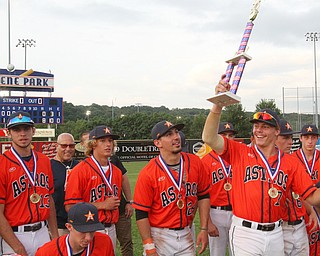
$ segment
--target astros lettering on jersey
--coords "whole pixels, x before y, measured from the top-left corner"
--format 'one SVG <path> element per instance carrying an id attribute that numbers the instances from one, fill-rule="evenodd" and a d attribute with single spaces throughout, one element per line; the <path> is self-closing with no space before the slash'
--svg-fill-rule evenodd
<path id="1" fill-rule="evenodd" d="M 105 185 L 104 179 L 91 158 L 87 158 L 74 167 L 69 176 L 66 188 L 65 205 L 71 204 L 75 204 L 79 202 L 103 202 L 106 198 L 114 196 L 120 198 L 121 194 L 122 184 L 122 175 L 121 170 L 112 164 L 112 178 L 110 182 L 112 188 L 111 192 L 109 188 L 106 183 Z M 99 218 L 100 222 L 115 223 L 117 222 L 119 217 L 119 213 L 118 209 L 114 210 L 99 210 Z M 107 172 L 107 176 L 109 175 Z"/>
<path id="2" fill-rule="evenodd" d="M 38 152 L 34 152 L 37 163 L 37 170 L 35 180 L 35 187 L 33 187 L 24 170 L 11 151 L 9 150 L 4 153 L 0 158 L 0 164 L 1 168 L 0 177 L 0 204 L 5 204 L 5 211 L 4 213 L 7 220 L 11 226 L 18 226 L 41 221 L 48 219 L 50 211 L 49 200 L 49 196 L 54 192 L 53 184 L 53 180 L 51 167 L 49 159 L 43 154 Z M 34 188 L 40 197 L 39 203 L 32 203 L 30 200 L 30 196 L 34 193 Z M 33 160 L 24 162 L 29 170 L 33 170 L 34 165 Z"/>
<path id="3" fill-rule="evenodd" d="M 210 188 L 209 179 L 209 174 L 197 156 L 180 152 L 183 159 L 186 177 L 180 192 L 175 187 L 160 162 L 159 157 L 152 159 L 141 171 L 138 177 L 135 189 L 133 207 L 140 210 L 148 212 L 149 221 L 151 226 L 155 227 L 172 228 L 185 227 L 192 223 L 196 209 L 197 197 L 208 193 Z M 180 210 L 177 206 L 178 195 L 181 194 L 184 202 L 184 207 Z M 173 171 L 173 175 L 176 175 L 175 179 L 178 179 L 178 174 Z"/>

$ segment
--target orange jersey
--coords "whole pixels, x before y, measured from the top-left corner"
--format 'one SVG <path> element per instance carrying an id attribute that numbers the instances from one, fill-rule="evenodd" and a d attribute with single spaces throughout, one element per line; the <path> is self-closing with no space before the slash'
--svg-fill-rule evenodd
<path id="1" fill-rule="evenodd" d="M 314 184 L 316 184 L 320 181 L 319 176 L 319 170 L 320 158 L 319 160 L 320 154 L 318 150 L 316 150 L 315 153 L 314 165 L 312 169 L 312 165 L 313 159 L 310 159 L 307 163 L 309 167 L 309 171 L 304 161 L 301 150 L 300 148 L 299 150 L 295 151 L 292 155 L 300 161 L 301 165 L 303 165 L 306 173 L 310 176 Z M 306 226 L 309 240 L 309 247 L 310 251 L 309 255 L 315 256 L 319 255 L 320 251 L 320 230 L 319 226 L 316 230 L 312 231 L 311 230 L 312 226 Z M 306 213 L 305 216 L 306 223 L 308 223 L 309 219 L 309 217 Z"/>
<path id="2" fill-rule="evenodd" d="M 53 180 L 51 166 L 49 158 L 41 153 L 37 152 L 34 152 L 37 164 L 35 186 L 36 192 L 40 197 L 40 201 L 35 204 L 30 201 L 30 196 L 34 193 L 34 189 L 25 171 L 21 166 L 21 165 L 11 151 L 10 149 L 0 156 L 0 164 L 1 168 L 0 175 L 0 204 L 4 204 L 4 215 L 11 226 L 18 226 L 41 221 L 47 220 L 50 212 L 49 201 L 49 196 L 54 192 L 53 185 Z M 24 161 L 27 167 L 31 171 L 33 171 L 34 163 L 32 158 L 28 161 Z"/>
<path id="3" fill-rule="evenodd" d="M 231 204 L 231 193 L 232 189 L 229 191 L 225 191 L 224 187 L 226 183 L 231 183 L 231 169 L 227 176 L 217 154 L 212 150 L 210 153 L 204 156 L 201 160 L 204 165 L 207 166 L 210 172 L 210 181 L 212 189 L 210 191 L 210 202 L 211 206 L 225 206 Z M 225 163 L 226 167 L 230 167 L 228 163 Z"/>
<path id="4" fill-rule="evenodd" d="M 232 183 L 233 197 L 232 199 L 233 213 L 238 217 L 257 222 L 264 223 L 276 222 L 284 216 L 286 209 L 285 203 L 287 191 L 291 188 L 304 199 L 316 189 L 307 173 L 300 170 L 301 166 L 295 158 L 287 154 L 281 152 L 279 169 L 273 180 L 266 169 L 265 165 L 254 146 L 250 147 L 244 144 L 224 138 L 225 142 L 225 146 L 224 151 L 221 157 L 232 165 Z M 278 164 L 278 155 L 276 154 L 267 160 L 272 169 Z M 272 187 L 278 191 L 276 198 L 271 198 L 268 193 Z"/>
<path id="5" fill-rule="evenodd" d="M 89 251 L 88 255 L 95 256 L 114 256 L 114 252 L 112 243 L 110 238 L 108 235 L 97 232 L 96 232 L 92 241 L 89 245 Z M 63 235 L 47 243 L 38 249 L 35 255 L 36 256 L 64 256 L 69 255 L 67 247 L 66 240 L 67 235 Z M 85 256 L 87 255 L 87 251 L 85 249 L 81 255 L 81 256 Z"/>
<path id="6" fill-rule="evenodd" d="M 173 228 L 184 227 L 190 224 L 194 217 L 197 201 L 197 197 L 208 194 L 210 188 L 208 172 L 197 156 L 186 153 L 181 153 L 184 165 L 183 168 L 187 178 L 183 182 L 180 192 L 178 191 L 160 162 L 159 156 L 151 160 L 140 172 L 135 186 L 133 207 L 140 210 L 148 212 L 148 216 L 151 227 Z M 180 195 L 183 202 L 183 208 L 179 209 L 177 204 L 179 196 Z M 178 178 L 178 173 L 173 171 L 172 173 L 177 181 Z"/>
<path id="7" fill-rule="evenodd" d="M 287 202 L 288 211 L 286 215 L 283 218 L 284 221 L 288 221 L 293 222 L 300 219 L 307 214 L 300 197 L 297 199 L 294 198 L 295 193 L 291 188 L 288 192 L 287 197 L 288 198 Z M 303 162 L 302 156 L 299 149 L 290 155 L 297 159 L 301 166 L 301 171 L 308 173 L 307 169 Z"/>
<path id="8" fill-rule="evenodd" d="M 122 175 L 121 170 L 112 164 L 112 178 L 110 182 L 113 191 L 110 191 L 109 187 L 105 183 L 103 177 L 98 168 L 91 158 L 86 158 L 73 168 L 68 178 L 66 187 L 65 200 L 65 205 L 71 204 L 75 204 L 81 202 L 87 202 L 91 203 L 96 202 L 101 202 L 110 197 L 115 196 L 119 198 L 121 197 L 122 179 Z M 119 217 L 119 213 L 118 209 L 116 210 L 99 210 L 99 218 L 100 222 L 115 223 L 117 222 Z M 109 169 L 106 174 L 108 177 L 111 171 Z"/>

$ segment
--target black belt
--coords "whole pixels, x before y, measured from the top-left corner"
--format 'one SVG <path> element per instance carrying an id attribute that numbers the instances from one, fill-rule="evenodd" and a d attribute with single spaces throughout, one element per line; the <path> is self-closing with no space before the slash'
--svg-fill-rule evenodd
<path id="1" fill-rule="evenodd" d="M 104 222 L 106 223 L 101 223 L 105 226 L 104 227 L 108 228 L 111 227 L 112 223 L 108 223 Z"/>
<path id="2" fill-rule="evenodd" d="M 273 231 L 276 227 L 276 223 L 271 223 L 273 224 L 258 224 L 257 229 L 257 230 L 266 231 Z M 252 228 L 252 222 L 251 222 L 244 220 L 242 222 L 242 226 L 250 228 Z M 280 220 L 278 226 L 282 225 L 281 224 Z"/>
<path id="3" fill-rule="evenodd" d="M 34 232 L 38 230 L 47 225 L 47 221 L 44 221 L 37 223 L 33 225 L 25 226 L 23 228 L 23 232 Z M 19 228 L 19 226 L 13 226 L 12 228 L 13 232 L 18 232 Z M 42 224 L 42 223 L 44 223 L 43 227 Z"/>
<path id="4" fill-rule="evenodd" d="M 297 225 L 302 223 L 302 219 L 298 219 L 300 220 L 292 221 L 293 222 L 288 221 L 288 225 Z"/>
<path id="5" fill-rule="evenodd" d="M 177 228 L 169 228 L 169 230 L 173 230 L 177 231 L 180 230 L 184 230 L 185 227 L 181 227 Z"/>
<path id="6" fill-rule="evenodd" d="M 232 206 L 231 205 L 228 205 L 224 206 L 211 206 L 211 208 L 215 209 L 228 211 L 232 211 Z"/>

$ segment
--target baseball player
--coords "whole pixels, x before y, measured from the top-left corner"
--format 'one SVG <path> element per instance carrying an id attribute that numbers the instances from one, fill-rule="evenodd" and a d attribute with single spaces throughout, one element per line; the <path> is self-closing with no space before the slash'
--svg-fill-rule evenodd
<path id="1" fill-rule="evenodd" d="M 291 189 L 287 191 L 287 198 L 286 203 L 287 209 L 286 213 L 283 217 L 283 222 L 282 229 L 283 227 L 284 249 L 285 255 L 296 256 L 309 256 L 309 245 L 306 227 L 306 224 L 304 218 L 306 214 L 306 210 L 300 197 L 296 194 Z M 277 147 L 282 151 L 289 154 L 293 144 L 292 139 L 294 134 L 299 133 L 292 130 L 290 123 L 283 119 L 281 119 L 279 125 L 280 123 L 280 132 L 277 138 L 276 143 Z M 316 218 L 314 211 L 310 205 L 307 205 L 308 211 L 313 213 L 313 216 Z M 304 167 L 299 170 L 304 172 Z"/>
<path id="2" fill-rule="evenodd" d="M 57 152 L 54 158 L 50 160 L 51 165 L 53 174 L 54 185 L 54 189 L 53 198 L 55 202 L 56 213 L 58 229 L 59 235 L 67 234 L 68 230 L 65 225 L 67 222 L 67 213 L 64 206 L 65 190 L 66 183 L 67 177 L 73 168 L 78 164 L 77 160 L 73 158 L 75 151 L 75 144 L 74 139 L 72 135 L 68 133 L 61 133 L 57 138 Z"/>
<path id="3" fill-rule="evenodd" d="M 187 153 L 181 152 L 181 139 L 178 131 L 182 129 L 185 125 L 181 124 L 175 125 L 168 121 L 161 121 L 153 127 L 151 134 L 155 146 L 159 148 L 160 155 L 149 162 L 141 171 L 139 175 L 135 186 L 133 207 L 136 208 L 136 216 L 137 224 L 143 243 L 144 251 L 144 255 L 161 255 L 165 256 L 174 255 L 195 255 L 195 248 L 190 230 L 197 204 L 199 208 L 200 224 L 200 231 L 198 235 L 196 244 L 201 246 L 199 253 L 201 254 L 205 249 L 208 243 L 208 222 L 210 205 L 209 196 L 209 174 L 197 156 Z"/>
<path id="4" fill-rule="evenodd" d="M 225 161 L 212 150 L 212 151 L 201 159 L 204 165 L 208 166 L 211 175 L 210 179 L 211 183 L 210 200 L 211 205 L 209 223 L 208 227 L 210 255 L 213 256 L 225 256 L 227 248 L 229 248 L 229 255 L 231 255 L 229 240 L 229 231 L 231 224 L 232 216 L 231 195 L 232 186 L 231 177 L 232 179 L 231 170 L 231 165 Z M 232 124 L 228 122 L 221 122 L 219 126 L 218 134 L 231 140 L 235 138 L 236 131 L 234 129 Z"/>
<path id="5" fill-rule="evenodd" d="M 103 230 L 104 226 L 99 221 L 97 208 L 91 204 L 82 202 L 84 203 L 77 203 L 71 207 L 68 213 L 68 222 L 65 224 L 70 234 L 66 234 L 47 243 L 38 249 L 35 256 L 64 256 L 68 255 L 86 256 L 90 255 L 95 256 L 114 256 L 112 241 L 108 235 L 96 232 L 98 230 Z"/>
<path id="6" fill-rule="evenodd" d="M 90 202 L 98 208 L 100 222 L 104 224 L 105 228 L 105 233 L 109 235 L 113 243 L 114 250 L 116 250 L 116 233 L 115 224 L 118 220 L 119 216 L 118 208 L 120 204 L 120 200 L 122 184 L 122 174 L 120 170 L 109 161 L 114 145 L 114 140 L 120 137 L 112 133 L 110 128 L 102 125 L 96 127 L 92 130 L 90 132 L 86 147 L 86 153 L 89 157 L 80 162 L 71 172 L 67 181 L 65 199 L 65 205 L 67 212 L 73 204 L 80 202 Z"/>
<path id="7" fill-rule="evenodd" d="M 304 125 L 301 130 L 300 139 L 302 147 L 298 150 L 293 153 L 293 156 L 301 162 L 305 168 L 306 172 L 311 178 L 314 184 L 318 183 L 320 180 L 318 173 L 319 173 L 319 166 L 320 162 L 319 157 L 319 152 L 316 148 L 316 142 L 317 144 L 319 134 L 318 129 L 315 125 Z M 314 218 L 309 220 L 310 216 L 306 215 L 306 222 L 313 222 L 312 224 L 307 226 L 307 231 L 309 239 L 309 245 L 310 255 L 314 256 L 319 255 L 320 251 L 320 240 L 319 236 L 320 232 L 320 228 L 314 222 L 315 222 Z"/>
<path id="8" fill-rule="evenodd" d="M 262 110 L 255 113 L 252 118 L 254 143 L 250 148 L 246 145 L 223 137 L 217 133 L 219 121 L 222 109 L 219 105 L 214 104 L 207 118 L 203 132 L 203 140 L 224 160 L 232 165 L 232 189 L 233 193 L 232 202 L 233 214 L 231 227 L 229 232 L 229 236 L 232 255 L 261 255 L 284 256 L 284 245 L 281 221 L 285 207 L 286 198 L 285 195 L 287 190 L 291 188 L 304 199 L 312 205 L 320 205 L 320 192 L 314 185 L 307 173 L 300 171 L 301 166 L 295 158 L 288 154 L 283 153 L 275 147 L 275 143 L 276 139 L 279 134 L 279 119 L 276 113 L 268 109 Z M 215 89 L 216 94 L 228 91 L 231 85 L 224 81 L 225 76 L 224 74 Z"/>
<path id="9" fill-rule="evenodd" d="M 1 238 L 0 249 L 0 254 L 19 254 L 25 256 L 35 254 L 37 248 L 50 240 L 47 225 L 48 223 L 53 238 L 57 237 L 58 235 L 54 202 L 52 198 L 53 188 L 53 181 L 51 168 L 49 158 L 38 152 L 33 151 L 31 145 L 32 137 L 35 132 L 34 122 L 28 113 L 19 111 L 14 113 L 9 117 L 7 125 L 8 131 L 8 135 L 12 142 L 11 148 L 0 156 L 0 164 L 1 168 L 0 175 L 0 234 Z"/>

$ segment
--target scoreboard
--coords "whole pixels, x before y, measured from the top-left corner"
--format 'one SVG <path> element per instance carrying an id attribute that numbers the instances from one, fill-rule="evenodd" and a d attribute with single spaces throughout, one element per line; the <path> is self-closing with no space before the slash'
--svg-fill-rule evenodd
<path id="1" fill-rule="evenodd" d="M 0 97 L 0 104 L 1 118 L 0 123 L 7 123 L 8 117 L 14 112 L 21 111 L 28 112 L 35 123 L 42 124 L 59 124 L 63 123 L 63 98 L 45 97 L 5 97 Z"/>

